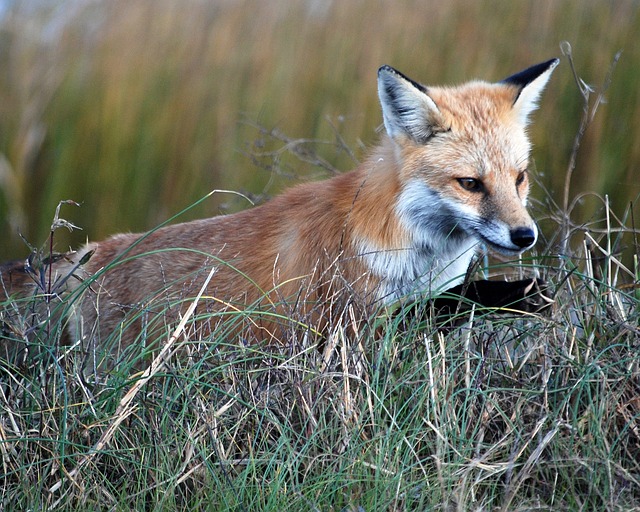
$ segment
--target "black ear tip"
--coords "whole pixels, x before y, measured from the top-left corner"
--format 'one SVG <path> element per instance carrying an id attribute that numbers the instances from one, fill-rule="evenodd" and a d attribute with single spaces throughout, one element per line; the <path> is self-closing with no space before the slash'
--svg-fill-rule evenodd
<path id="1" fill-rule="evenodd" d="M 552 70 L 559 64 L 560 60 L 557 57 L 530 67 L 503 80 L 502 82 L 520 87 L 525 87 L 530 83 L 548 70 Z"/>
<path id="2" fill-rule="evenodd" d="M 548 67 L 549 68 L 553 69 L 560 63 L 560 59 L 558 58 L 553 58 L 542 64 L 546 64 Z"/>
<path id="3" fill-rule="evenodd" d="M 397 70 L 390 66 L 385 64 L 378 68 L 378 77 L 379 77 L 384 74 L 399 74 Z"/>
<path id="4" fill-rule="evenodd" d="M 413 80 L 396 69 L 391 66 L 387 65 L 382 65 L 378 70 L 378 77 L 379 79 L 386 75 L 391 75 L 397 79 L 407 82 L 420 91 L 426 93 L 426 88 L 419 83 Z"/>

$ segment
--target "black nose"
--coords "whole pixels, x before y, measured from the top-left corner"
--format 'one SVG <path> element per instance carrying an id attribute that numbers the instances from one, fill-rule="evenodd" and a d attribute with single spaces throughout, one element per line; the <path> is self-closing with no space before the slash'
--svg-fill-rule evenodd
<path id="1" fill-rule="evenodd" d="M 510 236 L 512 243 L 522 249 L 526 248 L 534 244 L 536 238 L 535 234 L 533 230 L 529 228 L 518 228 L 511 231 Z"/>

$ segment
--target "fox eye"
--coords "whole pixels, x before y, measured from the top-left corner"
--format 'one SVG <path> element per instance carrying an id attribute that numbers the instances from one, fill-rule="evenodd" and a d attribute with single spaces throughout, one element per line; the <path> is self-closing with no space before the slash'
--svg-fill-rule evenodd
<path id="1" fill-rule="evenodd" d="M 461 187 L 466 190 L 472 192 L 483 192 L 484 188 L 482 181 L 474 178 L 458 178 L 457 180 Z"/>

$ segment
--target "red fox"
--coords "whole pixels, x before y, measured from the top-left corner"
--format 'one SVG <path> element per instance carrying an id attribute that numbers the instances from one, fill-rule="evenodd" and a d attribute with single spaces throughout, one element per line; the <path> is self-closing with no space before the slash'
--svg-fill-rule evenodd
<path id="1" fill-rule="evenodd" d="M 66 255 L 49 258 L 39 270 L 26 263 L 10 263 L 0 267 L 0 299 L 54 291 L 52 300 L 73 300 L 66 326 L 70 340 L 99 339 L 113 335 L 120 336 L 123 344 L 134 343 L 143 330 L 144 312 L 180 313 L 212 274 L 202 298 L 202 308 L 215 312 L 253 307 L 284 313 L 295 308 L 320 323 L 346 304 L 357 303 L 365 310 L 424 295 L 431 296 L 461 283 L 471 262 L 482 246 L 511 257 L 535 245 L 538 229 L 527 211 L 529 143 L 526 131 L 528 119 L 559 60 L 555 59 L 533 66 L 498 83 L 474 81 L 455 87 L 422 86 L 387 65 L 378 70 L 378 90 L 386 134 L 357 169 L 321 182 L 300 184 L 262 205 L 243 212 L 164 227 L 145 234 L 119 234 Z M 277 339 L 277 322 L 250 320 Z M 136 319 L 125 328 L 119 328 L 130 319 Z M 212 315 L 201 315 L 211 323 Z"/>

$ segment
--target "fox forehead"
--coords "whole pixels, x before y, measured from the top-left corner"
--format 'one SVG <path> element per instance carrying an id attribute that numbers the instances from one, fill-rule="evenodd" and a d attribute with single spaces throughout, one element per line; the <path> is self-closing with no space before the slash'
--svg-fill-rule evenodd
<path id="1" fill-rule="evenodd" d="M 429 167 L 434 166 L 441 170 L 446 169 L 450 172 L 461 172 L 461 176 L 482 177 L 487 174 L 524 170 L 527 166 L 531 146 L 524 127 L 513 110 L 513 105 L 516 94 L 515 88 L 505 84 L 493 84 L 477 81 L 454 87 L 429 87 L 428 94 L 434 100 L 449 131 L 436 135 L 423 146 L 414 146 L 405 157 L 407 162 L 415 158 L 421 161 L 420 167 Z"/>
<path id="2" fill-rule="evenodd" d="M 518 89 L 510 84 L 500 83 L 492 83 L 481 81 L 473 81 L 455 86 L 430 86 L 425 90 L 435 103 L 442 116 L 453 124 L 457 124 L 461 121 L 486 118 L 491 119 L 514 118 L 513 106 L 517 97 Z"/>

